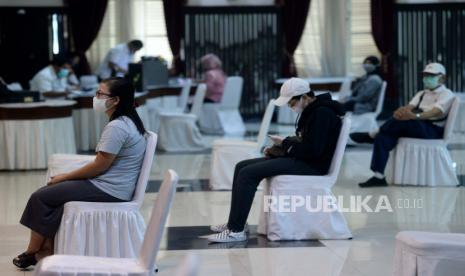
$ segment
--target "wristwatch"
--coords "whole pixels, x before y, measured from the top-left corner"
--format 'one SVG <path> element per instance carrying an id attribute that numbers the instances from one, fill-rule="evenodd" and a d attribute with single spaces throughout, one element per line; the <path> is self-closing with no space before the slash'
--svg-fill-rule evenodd
<path id="1" fill-rule="evenodd" d="M 418 120 L 421 119 L 421 113 L 417 113 L 416 116 L 417 121 Z"/>

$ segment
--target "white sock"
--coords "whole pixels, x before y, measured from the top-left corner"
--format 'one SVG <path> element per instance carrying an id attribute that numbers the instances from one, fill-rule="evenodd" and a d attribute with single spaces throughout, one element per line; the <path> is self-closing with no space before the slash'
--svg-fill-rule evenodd
<path id="1" fill-rule="evenodd" d="M 385 178 L 384 174 L 382 174 L 378 172 L 374 172 L 374 177 L 380 179 L 384 179 Z"/>

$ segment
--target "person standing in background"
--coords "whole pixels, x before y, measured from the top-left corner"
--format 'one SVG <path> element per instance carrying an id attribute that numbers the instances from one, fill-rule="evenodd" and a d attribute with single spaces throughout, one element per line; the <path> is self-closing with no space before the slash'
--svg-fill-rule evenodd
<path id="1" fill-rule="evenodd" d="M 142 41 L 138 40 L 132 40 L 126 43 L 119 44 L 109 50 L 101 64 L 98 71 L 98 75 L 102 80 L 107 79 L 111 77 L 123 77 L 127 73 L 129 64 L 133 61 L 135 53 L 140 50 L 143 46 Z"/>

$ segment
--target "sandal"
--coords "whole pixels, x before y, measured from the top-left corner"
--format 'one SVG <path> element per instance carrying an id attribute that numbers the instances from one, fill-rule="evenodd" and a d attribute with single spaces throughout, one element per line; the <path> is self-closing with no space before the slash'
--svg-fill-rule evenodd
<path id="1" fill-rule="evenodd" d="M 35 253 L 31 254 L 28 254 L 25 252 L 13 259 L 13 264 L 19 268 L 24 269 L 30 266 L 35 265 L 37 264 L 37 260 L 35 256 Z"/>

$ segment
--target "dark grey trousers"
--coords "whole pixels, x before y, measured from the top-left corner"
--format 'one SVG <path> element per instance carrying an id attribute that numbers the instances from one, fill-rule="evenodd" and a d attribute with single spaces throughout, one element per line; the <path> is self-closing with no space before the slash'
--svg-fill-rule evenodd
<path id="1" fill-rule="evenodd" d="M 104 192 L 96 187 L 88 180 L 75 180 L 71 181 L 67 181 L 48 186 L 43 187 L 39 189 L 31 195 L 21 218 L 20 223 L 47 238 L 53 239 L 60 225 L 65 203 L 72 201 L 101 202 L 123 202 L 124 200 L 118 199 Z"/>
<path id="2" fill-rule="evenodd" d="M 255 193 L 259 184 L 262 179 L 278 175 L 323 175 L 328 172 L 315 168 L 302 161 L 289 157 L 281 157 L 273 158 L 265 157 L 260 158 L 245 160 L 238 163 L 235 168 L 233 182 L 231 203 L 230 212 L 228 223 L 228 229 L 237 232 L 243 230 L 252 205 Z"/>

